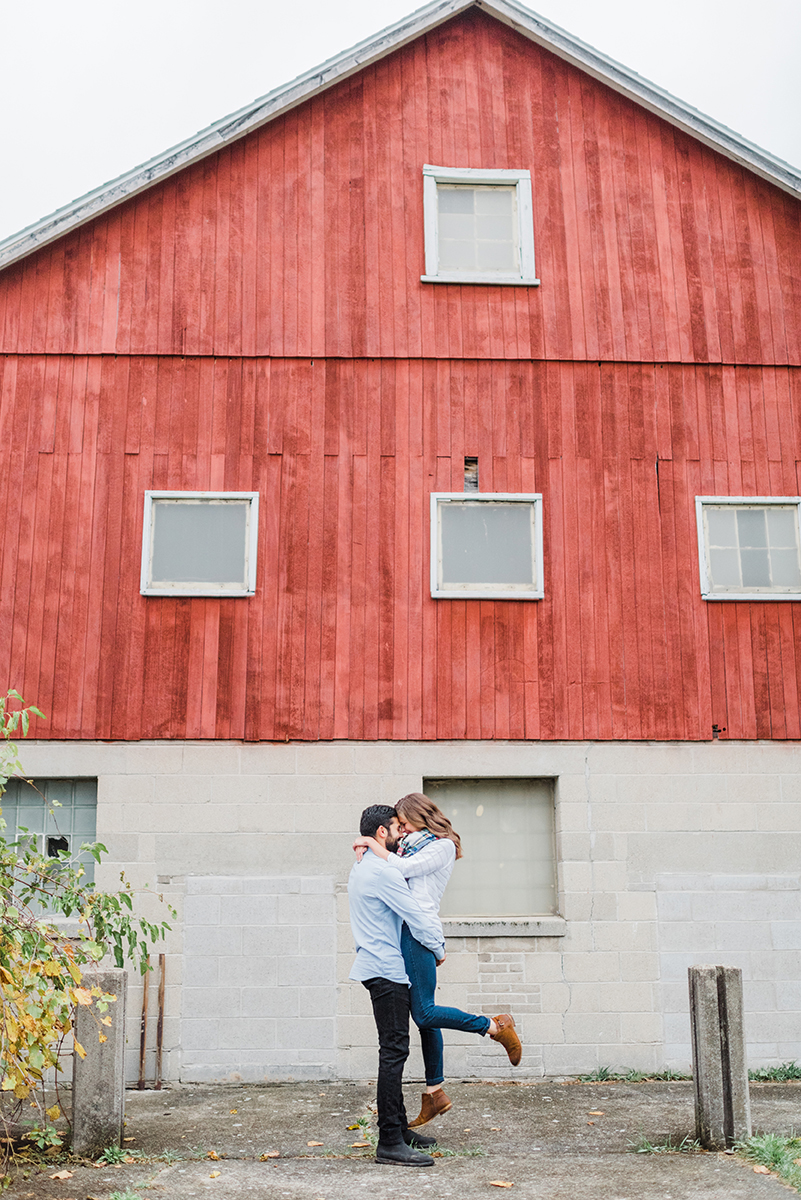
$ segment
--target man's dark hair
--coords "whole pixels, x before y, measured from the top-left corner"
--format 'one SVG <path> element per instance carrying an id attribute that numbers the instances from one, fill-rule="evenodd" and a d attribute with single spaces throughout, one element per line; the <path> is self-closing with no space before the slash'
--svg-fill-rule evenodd
<path id="1" fill-rule="evenodd" d="M 374 805 L 367 808 L 362 812 L 360 820 L 360 835 L 374 837 L 380 825 L 388 830 L 391 821 L 397 817 L 396 808 L 385 805 Z"/>

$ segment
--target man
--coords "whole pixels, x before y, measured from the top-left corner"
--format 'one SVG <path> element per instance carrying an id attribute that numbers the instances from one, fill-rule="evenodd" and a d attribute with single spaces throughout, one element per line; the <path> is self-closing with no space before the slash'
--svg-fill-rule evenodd
<path id="1" fill-rule="evenodd" d="M 401 874 L 368 849 L 360 861 L 353 866 L 348 883 L 351 922 L 357 953 L 349 978 L 362 982 L 370 993 L 379 1042 L 379 1063 L 377 1093 L 379 1137 L 375 1160 L 405 1166 L 433 1166 L 433 1158 L 413 1148 L 433 1145 L 436 1139 L 424 1137 L 409 1129 L 402 1093 L 403 1069 L 409 1053 L 409 983 L 400 949 L 401 928 L 404 920 L 415 938 L 432 951 L 439 962 L 445 959 L 445 949 L 439 922 L 419 907 Z M 391 853 L 396 849 L 399 835 L 396 809 L 377 804 L 364 810 L 360 822 L 360 835 L 373 837 Z"/>

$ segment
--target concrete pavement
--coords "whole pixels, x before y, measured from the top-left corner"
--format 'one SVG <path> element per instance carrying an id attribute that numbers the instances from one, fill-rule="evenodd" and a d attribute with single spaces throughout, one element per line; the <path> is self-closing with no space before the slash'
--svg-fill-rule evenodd
<path id="1" fill-rule="evenodd" d="M 127 1092 L 126 1147 L 153 1158 L 166 1152 L 176 1161 L 137 1161 L 116 1167 L 66 1166 L 73 1174 L 64 1182 L 49 1178 L 61 1165 L 15 1181 L 7 1195 L 14 1200 L 108 1200 L 114 1192 L 170 1200 L 203 1197 L 225 1200 L 254 1197 L 275 1200 L 410 1200 L 419 1196 L 471 1200 L 508 1194 L 526 1200 L 751 1200 L 787 1197 L 787 1189 L 772 1177 L 757 1174 L 733 1155 L 706 1153 L 650 1155 L 633 1153 L 629 1145 L 644 1134 L 653 1144 L 694 1134 L 691 1083 L 587 1084 L 545 1081 L 519 1084 L 460 1083 L 447 1087 L 454 1108 L 423 1131 L 438 1136 L 442 1149 L 456 1154 L 437 1159 L 435 1167 L 421 1171 L 375 1164 L 369 1151 L 351 1146 L 361 1135 L 346 1128 L 370 1112 L 375 1090 L 368 1084 L 336 1083 L 271 1085 L 180 1086 L 159 1092 Z M 788 1133 L 801 1127 L 801 1084 L 767 1085 L 751 1085 L 754 1129 Z M 406 1087 L 407 1106 L 416 1110 L 420 1087 Z M 497 1189 L 492 1182 L 512 1183 L 512 1189 Z"/>

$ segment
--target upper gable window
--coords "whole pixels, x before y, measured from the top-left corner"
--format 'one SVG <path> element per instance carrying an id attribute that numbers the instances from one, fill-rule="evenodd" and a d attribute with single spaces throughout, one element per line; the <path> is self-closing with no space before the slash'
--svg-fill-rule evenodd
<path id="1" fill-rule="evenodd" d="M 155 596 L 247 596 L 255 593 L 258 510 L 258 493 L 147 491 L 145 495 L 141 588 L 141 594 Z"/>
<path id="2" fill-rule="evenodd" d="M 542 494 L 468 493 L 431 493 L 431 594 L 433 598 L 465 599 L 469 598 L 530 600 L 543 598 L 542 551 Z"/>
<path id="3" fill-rule="evenodd" d="M 487 283 L 534 286 L 540 282 L 535 276 L 531 179 L 528 170 L 483 170 L 468 168 L 448 168 L 425 165 L 423 169 L 426 272 L 421 278 L 425 282 Z"/>
<path id="4" fill-rule="evenodd" d="M 696 502 L 702 598 L 706 599 L 735 600 L 801 600 L 801 539 L 799 535 L 800 497 L 697 497 Z"/>

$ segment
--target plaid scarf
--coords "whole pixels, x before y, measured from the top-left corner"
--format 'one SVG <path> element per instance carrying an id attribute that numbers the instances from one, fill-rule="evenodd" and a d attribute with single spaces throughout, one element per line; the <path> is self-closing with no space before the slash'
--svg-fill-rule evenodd
<path id="1" fill-rule="evenodd" d="M 402 856 L 413 855 L 432 842 L 438 840 L 437 836 L 425 829 L 405 834 L 398 844 L 397 855 Z"/>

